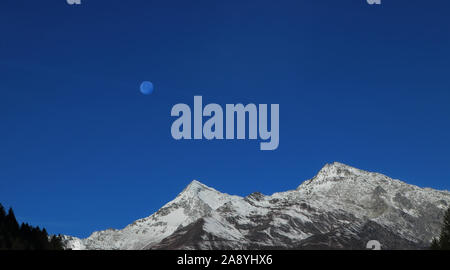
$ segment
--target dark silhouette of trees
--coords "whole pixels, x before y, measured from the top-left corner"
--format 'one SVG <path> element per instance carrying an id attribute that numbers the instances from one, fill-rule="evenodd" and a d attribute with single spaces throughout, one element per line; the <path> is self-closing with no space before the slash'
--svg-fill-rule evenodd
<path id="1" fill-rule="evenodd" d="M 8 214 L 0 203 L 0 250 L 59 250 L 63 249 L 61 240 L 59 236 L 54 236 L 50 237 L 45 229 L 41 229 L 38 227 L 33 227 L 26 223 L 23 223 L 19 226 L 13 210 L 10 207 Z"/>
<path id="2" fill-rule="evenodd" d="M 446 212 L 444 216 L 444 220 L 443 224 L 439 238 L 434 238 L 431 244 L 431 249 L 434 250 L 450 250 L 450 207 Z"/>

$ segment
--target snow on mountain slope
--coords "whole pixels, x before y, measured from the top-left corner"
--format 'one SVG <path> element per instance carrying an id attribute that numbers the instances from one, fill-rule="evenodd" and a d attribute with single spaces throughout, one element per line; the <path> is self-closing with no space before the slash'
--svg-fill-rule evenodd
<path id="1" fill-rule="evenodd" d="M 298 188 L 299 195 L 312 203 L 316 202 L 316 207 L 325 207 L 332 209 L 345 211 L 354 215 L 359 218 L 368 219 L 389 227 L 406 238 L 413 241 L 421 239 L 429 242 L 436 232 L 434 229 L 440 226 L 443 211 L 449 207 L 450 199 L 450 193 L 427 188 L 423 189 L 388 177 L 384 175 L 356 169 L 340 163 L 328 164 L 312 179 L 301 184 Z"/>
<path id="2" fill-rule="evenodd" d="M 86 239 L 65 237 L 66 247 L 76 249 L 234 249 L 289 248 L 351 248 L 362 249 L 368 240 L 379 240 L 385 248 L 422 248 L 428 245 L 429 241 L 438 234 L 444 210 L 450 205 L 450 192 L 424 189 L 388 177 L 381 174 L 368 172 L 335 162 L 327 165 L 312 179 L 304 182 L 295 190 L 277 193 L 268 196 L 258 193 L 251 194 L 245 198 L 223 194 L 196 181 L 192 182 L 182 193 L 151 216 L 137 221 L 122 230 L 108 230 L 94 233 Z"/>
<path id="3" fill-rule="evenodd" d="M 78 249 L 141 249 L 145 246 L 153 243 L 157 243 L 174 232 L 178 228 L 185 226 L 208 214 L 222 205 L 230 201 L 238 199 L 238 197 L 221 193 L 214 189 L 206 186 L 199 182 L 194 180 L 172 201 L 163 206 L 161 209 L 149 217 L 138 220 L 121 230 L 108 229 L 103 231 L 95 232 L 87 238 L 83 239 L 67 236 L 63 239 L 66 244 L 67 248 Z"/>

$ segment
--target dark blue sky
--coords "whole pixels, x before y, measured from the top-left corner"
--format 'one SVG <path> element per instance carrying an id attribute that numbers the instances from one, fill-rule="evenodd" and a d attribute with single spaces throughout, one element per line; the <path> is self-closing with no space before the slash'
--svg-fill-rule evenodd
<path id="1" fill-rule="evenodd" d="M 310 178 L 327 162 L 339 161 L 359 168 L 380 172 L 416 185 L 450 190 L 450 38 L 449 1 L 382 0 L 382 6 L 368 6 L 364 0 L 219 1 L 82 0 L 81 6 L 69 6 L 62 0 L 45 1 L 1 0 L 0 5 L 0 203 L 14 207 L 19 218 L 48 228 L 49 232 L 88 236 L 92 231 L 111 227 L 120 228 L 139 218 L 148 216 L 177 195 L 193 178 L 224 192 L 241 195 L 257 191 L 267 194 L 296 188 L 302 181 Z M 259 151 L 259 141 L 222 140 L 218 141 L 175 141 L 170 134 L 172 106 L 177 103 L 192 104 L 194 95 L 202 95 L 204 103 L 280 103 L 280 145 L 276 151 Z M 147 97 L 139 93 L 139 85 L 144 79 L 155 83 L 155 92 Z"/>

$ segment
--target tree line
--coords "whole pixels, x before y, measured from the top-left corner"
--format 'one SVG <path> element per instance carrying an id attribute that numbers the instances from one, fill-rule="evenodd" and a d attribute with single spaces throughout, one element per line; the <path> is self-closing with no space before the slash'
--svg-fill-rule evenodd
<path id="1" fill-rule="evenodd" d="M 0 250 L 62 250 L 63 248 L 60 236 L 49 236 L 45 228 L 41 229 L 42 228 L 32 226 L 26 223 L 19 224 L 15 216 L 13 209 L 11 207 L 7 213 L 4 208 L 0 203 Z"/>
<path id="2" fill-rule="evenodd" d="M 444 219 L 441 231 L 439 237 L 433 239 L 432 243 L 430 248 L 433 250 L 450 250 L 450 207 L 446 212 L 444 216 Z"/>

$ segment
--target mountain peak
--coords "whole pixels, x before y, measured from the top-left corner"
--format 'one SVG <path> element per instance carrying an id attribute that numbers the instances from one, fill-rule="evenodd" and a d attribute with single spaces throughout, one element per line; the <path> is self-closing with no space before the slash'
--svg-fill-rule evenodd
<path id="1" fill-rule="evenodd" d="M 189 185 L 185 187 L 185 189 L 180 193 L 185 193 L 189 192 L 190 193 L 197 194 L 202 191 L 205 190 L 209 190 L 213 189 L 200 182 L 196 180 L 192 180 Z"/>
<path id="2" fill-rule="evenodd" d="M 334 162 L 330 164 L 326 164 L 319 172 L 316 176 L 315 178 L 322 177 L 332 178 L 341 177 L 347 177 L 353 175 L 359 175 L 367 173 L 367 172 L 345 164 L 337 162 Z"/>
<path id="3" fill-rule="evenodd" d="M 335 161 L 335 162 L 325 164 L 324 169 L 325 167 L 342 168 L 347 168 L 358 169 L 356 168 L 343 163 Z"/>
<path id="4" fill-rule="evenodd" d="M 212 209 L 216 209 L 220 206 L 234 198 L 237 196 L 232 196 L 225 193 L 222 193 L 217 190 L 206 185 L 196 180 L 193 180 L 177 197 L 174 202 L 184 201 L 188 200 L 191 204 L 194 201 L 199 201 L 207 205 Z"/>
<path id="5" fill-rule="evenodd" d="M 193 179 L 195 180 L 192 180 L 188 186 L 189 187 L 194 187 L 209 188 L 204 184 L 202 183 L 197 180 Z"/>
<path id="6" fill-rule="evenodd" d="M 315 183 L 325 183 L 323 182 L 333 181 L 365 175 L 369 173 L 369 172 L 362 170 L 356 168 L 339 162 L 335 162 L 331 163 L 327 163 L 313 178 L 303 183 L 307 185 Z M 302 183 L 299 187 L 303 185 Z"/>

